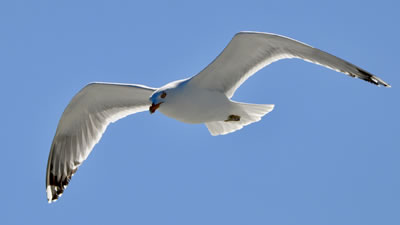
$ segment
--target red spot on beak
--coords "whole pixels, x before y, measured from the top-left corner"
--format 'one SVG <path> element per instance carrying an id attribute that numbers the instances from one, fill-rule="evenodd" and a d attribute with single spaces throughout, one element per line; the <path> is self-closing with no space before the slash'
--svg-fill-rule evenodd
<path id="1" fill-rule="evenodd" d="M 152 104 L 149 108 L 150 113 L 152 114 L 159 108 L 162 103 L 161 101 L 160 103 L 156 104 Z"/>

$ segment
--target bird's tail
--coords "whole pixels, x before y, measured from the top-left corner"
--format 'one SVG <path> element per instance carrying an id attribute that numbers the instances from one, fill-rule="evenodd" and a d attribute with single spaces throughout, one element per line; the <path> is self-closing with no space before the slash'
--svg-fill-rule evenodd
<path id="1" fill-rule="evenodd" d="M 265 115 L 270 112 L 274 109 L 274 104 L 251 104 L 245 103 L 233 102 L 234 106 L 234 109 L 231 114 L 227 115 L 227 119 L 224 121 L 216 121 L 205 123 L 210 133 L 214 136 L 227 134 L 233 132 L 242 128 L 245 126 L 258 121 Z"/>

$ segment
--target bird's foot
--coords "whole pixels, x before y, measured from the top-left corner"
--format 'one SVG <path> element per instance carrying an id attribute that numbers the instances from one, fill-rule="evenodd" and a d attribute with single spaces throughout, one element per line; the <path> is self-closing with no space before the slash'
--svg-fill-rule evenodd
<path id="1" fill-rule="evenodd" d="M 241 116 L 240 118 L 240 116 L 231 114 L 231 115 L 228 116 L 226 120 L 224 120 L 224 122 L 239 121 L 240 121 Z"/>

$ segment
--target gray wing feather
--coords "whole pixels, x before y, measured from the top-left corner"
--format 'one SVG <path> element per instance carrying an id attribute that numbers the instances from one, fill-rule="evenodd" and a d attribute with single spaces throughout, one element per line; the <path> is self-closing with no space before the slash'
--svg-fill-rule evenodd
<path id="1" fill-rule="evenodd" d="M 149 97 L 156 89 L 144 86 L 138 85 L 103 83 L 91 83 L 82 89 L 79 93 L 75 95 L 66 108 L 60 120 L 52 143 L 47 165 L 46 184 L 47 197 L 49 202 L 54 201 L 60 197 L 67 186 L 72 176 L 76 171 L 80 164 L 86 159 L 96 143 L 98 142 L 109 124 L 131 114 L 147 110 L 150 105 Z"/>
<path id="2" fill-rule="evenodd" d="M 232 97 L 236 89 L 254 73 L 273 62 L 287 58 L 299 58 L 334 70 L 355 77 L 359 78 L 374 84 L 389 87 L 391 86 L 379 78 L 360 68 L 342 59 L 298 41 L 282 36 L 268 33 L 246 32 L 241 32 L 236 34 L 228 45 L 218 57 L 214 61 L 198 74 L 191 79 L 190 84 L 196 85 L 205 88 L 224 92 L 229 98 Z"/>

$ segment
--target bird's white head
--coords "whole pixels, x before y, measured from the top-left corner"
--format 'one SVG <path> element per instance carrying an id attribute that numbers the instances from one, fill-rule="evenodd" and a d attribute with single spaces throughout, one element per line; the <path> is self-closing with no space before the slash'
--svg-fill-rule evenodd
<path id="1" fill-rule="evenodd" d="M 152 114 L 159 108 L 162 103 L 164 103 L 168 95 L 167 90 L 158 90 L 151 95 L 149 99 L 150 100 L 152 104 L 149 108 L 150 113 Z"/>
<path id="2" fill-rule="evenodd" d="M 176 96 L 185 86 L 185 84 L 189 81 L 189 77 L 188 79 L 179 80 L 171 82 L 164 86 L 160 88 L 151 95 L 149 99 L 152 104 L 149 109 L 149 110 L 151 114 L 155 112 L 161 105 L 167 101 L 169 100 L 167 99 L 172 97 L 170 96 Z"/>

